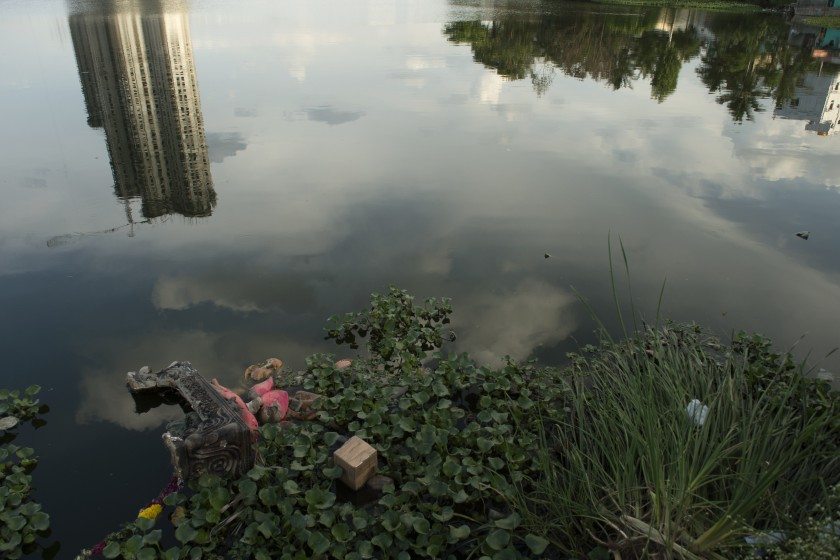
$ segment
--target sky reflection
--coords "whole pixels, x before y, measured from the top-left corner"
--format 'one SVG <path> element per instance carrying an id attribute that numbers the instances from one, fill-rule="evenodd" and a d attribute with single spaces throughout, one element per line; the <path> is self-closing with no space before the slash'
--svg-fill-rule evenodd
<path id="1" fill-rule="evenodd" d="M 136 507 L 81 495 L 98 481 L 96 495 L 154 496 L 167 469 L 158 427 L 178 412 L 162 408 L 139 417 L 124 387 L 125 371 L 188 359 L 207 375 L 235 385 L 246 365 L 273 355 L 298 369 L 313 351 L 341 351 L 322 340 L 325 317 L 363 307 L 370 293 L 394 283 L 418 295 L 452 297 L 457 350 L 469 350 L 480 360 L 495 364 L 506 354 L 558 364 L 578 342 L 592 340 L 593 322 L 573 291 L 577 290 L 612 327 L 606 235 L 620 236 L 629 254 L 636 305 L 652 318 L 662 281 L 667 278 L 664 312 L 677 320 L 695 320 L 723 333 L 742 328 L 764 332 L 786 348 L 807 333 L 797 352 L 819 358 L 840 343 L 840 244 L 837 135 L 820 135 L 800 118 L 786 118 L 764 81 L 769 58 L 763 57 L 756 104 L 738 118 L 721 95 L 735 87 L 731 74 L 745 61 L 717 51 L 720 86 L 708 79 L 712 41 L 736 25 L 763 26 L 777 60 L 814 72 L 811 60 L 802 66 L 800 43 L 784 46 L 776 18 L 715 21 L 705 14 L 632 9 L 624 16 L 585 15 L 593 28 L 606 27 L 630 57 L 618 90 L 609 82 L 609 57 L 599 55 L 583 75 L 562 69 L 575 58 L 554 40 L 580 12 L 529 12 L 537 3 L 360 2 L 243 1 L 233 12 L 225 1 L 147 4 L 121 2 L 107 15 L 76 2 L 7 3 L 0 7 L 0 159 L 0 308 L 0 349 L 9 362 L 2 385 L 37 382 L 53 390 L 40 471 L 57 531 L 71 548 L 96 541 Z M 196 94 L 189 107 L 200 108 L 202 124 L 161 144 L 162 161 L 172 163 L 171 193 L 189 191 L 193 168 L 180 166 L 194 154 L 208 172 L 198 197 L 148 195 L 149 188 L 122 189 L 123 172 L 143 170 L 134 139 L 127 158 L 116 157 L 108 127 L 84 94 L 99 87 L 80 61 L 76 21 L 96 33 L 115 33 L 115 14 L 146 27 L 169 21 L 181 48 L 189 37 Z M 152 86 L 157 105 L 138 116 L 157 119 L 159 139 L 179 126 L 178 111 Z M 125 457 L 136 448 L 161 461 L 149 472 L 116 458 L 91 465 L 103 441 Z M 515 74 L 492 62 L 529 33 L 540 37 Z M 72 503 L 94 499 L 100 521 L 74 521 Z M 677 73 L 669 47 L 682 40 Z M 58 471 L 75 487 L 58 493 Z M 813 233 L 806 243 L 793 235 L 805 228 Z M 113 133 L 140 129 L 124 122 Z M 823 365 L 840 366 L 837 353 Z M 119 111 L 139 106 L 123 100 Z"/>

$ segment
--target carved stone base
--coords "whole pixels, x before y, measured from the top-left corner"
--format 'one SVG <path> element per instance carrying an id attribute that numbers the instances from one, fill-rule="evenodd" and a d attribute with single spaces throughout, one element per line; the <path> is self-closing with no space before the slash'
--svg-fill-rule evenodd
<path id="1" fill-rule="evenodd" d="M 239 477 L 253 467 L 256 453 L 255 433 L 250 430 L 237 407 L 232 401 L 226 399 L 187 362 L 176 362 L 158 373 L 151 373 L 145 368 L 139 372 L 128 372 L 127 383 L 129 390 L 137 401 L 150 394 L 179 403 L 186 413 L 184 419 L 171 423 L 163 435 L 164 442 L 171 454 L 173 465 L 178 476 L 185 480 L 207 473 L 225 477 Z"/>

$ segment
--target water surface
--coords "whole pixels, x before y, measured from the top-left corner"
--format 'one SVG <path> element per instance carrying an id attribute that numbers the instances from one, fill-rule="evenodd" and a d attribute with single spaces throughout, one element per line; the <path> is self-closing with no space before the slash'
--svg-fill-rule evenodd
<path id="1" fill-rule="evenodd" d="M 593 324 L 575 289 L 613 326 L 606 237 L 621 238 L 630 259 L 635 303 L 652 318 L 663 280 L 668 279 L 662 312 L 675 319 L 698 321 L 725 335 L 733 329 L 759 330 L 788 348 L 819 359 L 840 343 L 840 216 L 837 67 L 829 44 L 836 31 L 790 25 L 779 17 L 531 2 L 368 1 L 207 1 L 116 2 L 7 1 L 0 4 L 0 344 L 2 387 L 40 383 L 50 407 L 47 427 L 21 435 L 42 455 L 35 481 L 65 558 L 130 519 L 169 479 L 168 459 L 158 436 L 175 409 L 137 415 L 124 385 L 124 373 L 145 364 L 160 369 L 174 360 L 190 360 L 204 373 L 234 385 L 247 364 L 274 355 L 299 369 L 309 353 L 336 349 L 322 340 L 325 317 L 364 306 L 370 292 L 395 284 L 422 296 L 452 297 L 458 349 L 495 364 L 505 355 L 556 363 L 580 341 L 592 341 Z M 837 354 L 821 363 L 830 370 L 839 366 Z M 793 234 L 809 229 L 807 242 Z"/>

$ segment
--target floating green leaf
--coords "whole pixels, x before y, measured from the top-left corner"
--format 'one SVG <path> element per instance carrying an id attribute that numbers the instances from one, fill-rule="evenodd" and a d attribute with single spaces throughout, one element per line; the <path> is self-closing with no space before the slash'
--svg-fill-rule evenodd
<path id="1" fill-rule="evenodd" d="M 307 491 L 305 495 L 306 502 L 310 505 L 318 509 L 326 509 L 333 505 L 335 501 L 335 495 L 329 492 L 319 488 L 314 488 Z"/>
<path id="2" fill-rule="evenodd" d="M 463 524 L 458 526 L 449 526 L 449 541 L 454 542 L 462 540 L 468 537 L 470 533 L 470 529 L 468 525 Z"/>
<path id="3" fill-rule="evenodd" d="M 507 546 L 510 541 L 510 533 L 503 529 L 496 529 L 489 533 L 486 538 L 486 543 L 494 550 L 500 550 Z"/>
<path id="4" fill-rule="evenodd" d="M 531 534 L 527 534 L 525 537 L 525 541 L 531 552 L 537 555 L 542 554 L 548 545 L 549 541 L 539 536 Z"/>
<path id="5" fill-rule="evenodd" d="M 316 555 L 324 554 L 330 547 L 330 540 L 320 532 L 312 532 L 309 537 L 307 543 L 308 545 Z"/>
<path id="6" fill-rule="evenodd" d="M 493 523 L 496 527 L 510 531 L 512 531 L 520 525 L 521 521 L 521 516 L 515 512 L 510 515 L 502 519 L 497 520 Z"/>

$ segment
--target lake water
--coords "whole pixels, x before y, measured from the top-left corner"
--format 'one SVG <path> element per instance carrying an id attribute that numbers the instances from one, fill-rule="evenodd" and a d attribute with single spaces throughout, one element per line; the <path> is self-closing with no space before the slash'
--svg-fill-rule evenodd
<path id="1" fill-rule="evenodd" d="M 491 364 L 506 355 L 560 364 L 566 351 L 593 339 L 594 324 L 576 291 L 614 328 L 606 239 L 622 240 L 630 263 L 635 305 L 651 319 L 665 278 L 664 316 L 704 324 L 724 335 L 734 329 L 759 330 L 785 348 L 798 343 L 796 352 L 837 370 L 838 355 L 822 358 L 840 343 L 840 168 L 838 65 L 831 64 L 838 31 L 789 25 L 779 16 L 531 2 L 329 1 L 60 2 L 6 0 L 0 8 L 0 388 L 42 384 L 47 426 L 18 437 L 42 456 L 34 479 L 65 558 L 127 521 L 165 485 L 171 470 L 159 435 L 176 410 L 162 409 L 138 416 L 124 385 L 125 371 L 188 359 L 206 375 L 235 385 L 246 365 L 274 355 L 298 369 L 308 354 L 337 349 L 322 339 L 325 317 L 363 307 L 370 293 L 394 284 L 421 296 L 452 297 L 457 348 Z"/>

